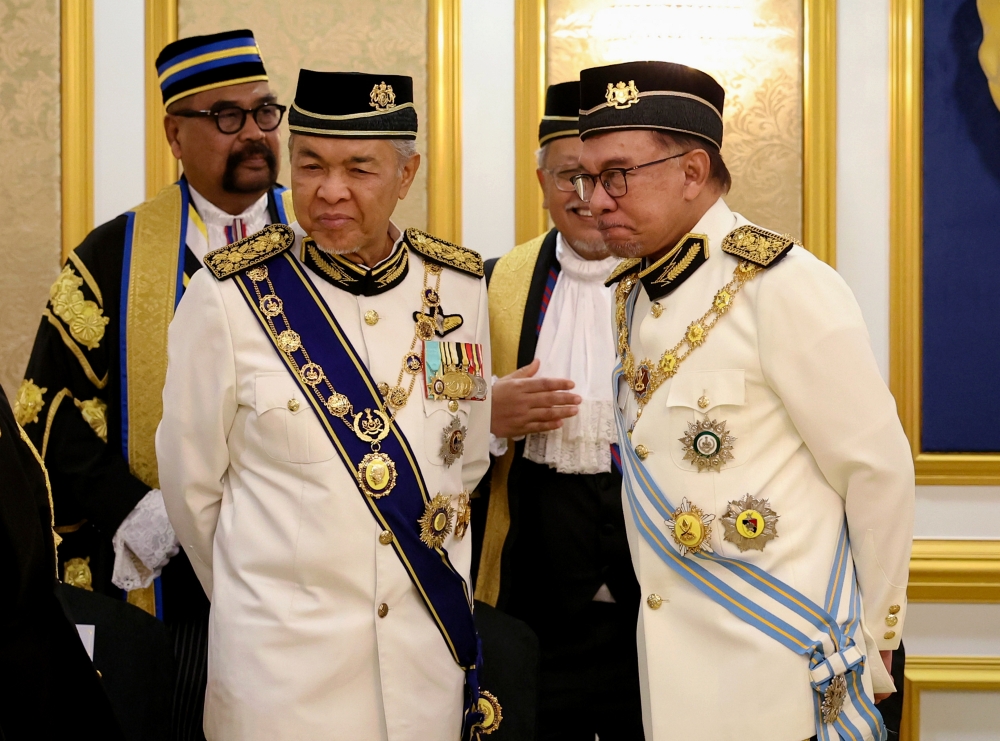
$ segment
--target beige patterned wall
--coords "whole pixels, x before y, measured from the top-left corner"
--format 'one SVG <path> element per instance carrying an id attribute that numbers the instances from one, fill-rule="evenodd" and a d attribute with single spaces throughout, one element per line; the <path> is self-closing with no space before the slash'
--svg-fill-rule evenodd
<path id="1" fill-rule="evenodd" d="M 763 226 L 802 237 L 802 0 L 702 0 L 679 3 L 650 0 L 640 3 L 605 0 L 548 0 L 548 83 L 576 79 L 581 68 L 624 61 L 659 60 L 685 63 L 713 74 L 726 90 L 723 155 L 733 175 L 734 185 L 727 201 L 731 207 Z"/>
<path id="2" fill-rule="evenodd" d="M 289 105 L 293 99 L 298 70 L 303 67 L 323 71 L 354 71 L 411 75 L 414 79 L 414 93 L 421 131 L 417 141 L 418 150 L 424 158 L 415 183 L 405 200 L 397 206 L 394 219 L 399 225 L 425 228 L 427 219 L 426 157 L 427 91 L 427 0 L 381 0 L 377 3 L 352 0 L 295 0 L 288 2 L 269 0 L 179 0 L 179 33 L 181 37 L 248 27 L 255 33 L 273 87 L 282 103 Z M 283 155 L 281 181 L 288 184 L 288 162 L 286 151 Z"/>
<path id="3" fill-rule="evenodd" d="M 13 398 L 23 374 L 50 286 L 59 272 L 60 254 L 60 20 L 58 0 L 0 0 L 0 129 L 0 159 L 6 172 L 0 182 L 0 198 L 8 214 L 0 247 L 0 294 L 3 300 L 4 318 L 0 335 L 0 382 L 9 398 Z"/>

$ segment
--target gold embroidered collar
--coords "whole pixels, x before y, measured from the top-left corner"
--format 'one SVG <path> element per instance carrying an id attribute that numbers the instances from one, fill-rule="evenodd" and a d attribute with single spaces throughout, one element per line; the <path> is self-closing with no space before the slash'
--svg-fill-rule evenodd
<path id="1" fill-rule="evenodd" d="M 639 277 L 650 299 L 655 301 L 668 295 L 674 291 L 698 269 L 709 258 L 708 236 L 689 233 L 682 238 L 675 247 L 664 256 L 641 271 Z"/>
<path id="2" fill-rule="evenodd" d="M 313 239 L 306 237 L 302 243 L 302 261 L 318 275 L 329 283 L 354 295 L 374 296 L 386 292 L 403 281 L 408 273 L 408 250 L 403 240 L 398 243 L 390 257 L 375 267 L 370 269 L 350 261 L 341 255 L 327 253 L 318 247 Z"/>

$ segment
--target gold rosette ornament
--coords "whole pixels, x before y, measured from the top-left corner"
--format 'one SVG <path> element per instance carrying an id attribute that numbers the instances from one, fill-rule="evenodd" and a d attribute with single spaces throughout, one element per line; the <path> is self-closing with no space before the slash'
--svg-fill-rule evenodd
<path id="1" fill-rule="evenodd" d="M 15 400 L 13 411 L 17 423 L 22 426 L 38 421 L 38 416 L 44 405 L 44 395 L 48 389 L 35 384 L 32 379 L 23 379 L 20 385 Z"/>
<path id="2" fill-rule="evenodd" d="M 763 550 L 765 545 L 777 535 L 776 526 L 779 516 L 770 508 L 768 499 L 759 499 L 747 494 L 741 499 L 728 502 L 728 512 L 720 519 L 725 529 L 724 540 L 735 544 L 742 553 L 748 550 Z"/>
<path id="3" fill-rule="evenodd" d="M 483 720 L 479 728 L 480 732 L 485 735 L 489 735 L 498 729 L 503 718 L 502 712 L 502 708 L 497 698 L 491 693 L 484 690 L 480 690 L 480 696 L 477 703 L 477 709 L 483 716 Z"/>
<path id="4" fill-rule="evenodd" d="M 420 539 L 430 548 L 436 549 L 440 548 L 452 530 L 453 516 L 450 497 L 439 493 L 426 506 L 423 514 L 418 521 L 420 528 Z"/>
<path id="5" fill-rule="evenodd" d="M 714 552 L 710 544 L 711 524 L 715 518 L 715 514 L 707 514 L 685 497 L 682 501 L 680 507 L 673 512 L 672 518 L 664 521 L 679 548 L 681 557 L 691 553 Z"/>

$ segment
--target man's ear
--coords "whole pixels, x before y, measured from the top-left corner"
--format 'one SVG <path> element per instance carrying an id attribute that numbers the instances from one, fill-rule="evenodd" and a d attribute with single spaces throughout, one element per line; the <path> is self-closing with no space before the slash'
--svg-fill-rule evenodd
<path id="1" fill-rule="evenodd" d="M 689 200 L 693 200 L 701 193 L 709 179 L 711 168 L 711 160 L 707 152 L 702 149 L 695 149 L 685 157 L 684 166 L 685 181 L 684 190 L 684 196 Z"/>
<path id="2" fill-rule="evenodd" d="M 178 160 L 182 160 L 182 148 L 179 139 L 179 127 L 175 117 L 168 114 L 164 116 L 164 126 L 166 137 L 170 146 L 171 151 L 174 157 Z"/>
<path id="3" fill-rule="evenodd" d="M 419 154 L 413 154 L 407 161 L 403 168 L 401 176 L 401 182 L 399 196 L 400 201 L 405 198 L 412 184 L 420 164 L 421 159 Z"/>
<path id="4" fill-rule="evenodd" d="M 545 186 L 545 173 L 543 169 L 537 167 L 536 172 L 536 176 L 542 190 L 543 198 L 542 208 L 547 210 L 549 206 L 547 202 L 547 192 Z"/>

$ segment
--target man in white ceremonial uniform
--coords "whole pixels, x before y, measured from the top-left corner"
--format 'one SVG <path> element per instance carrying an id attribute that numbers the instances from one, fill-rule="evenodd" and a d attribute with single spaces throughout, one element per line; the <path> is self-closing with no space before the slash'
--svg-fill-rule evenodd
<path id="1" fill-rule="evenodd" d="M 885 738 L 885 728 L 874 702 L 894 690 L 887 668 L 903 629 L 915 483 L 912 462 L 891 395 L 879 375 L 861 313 L 850 290 L 837 273 L 788 238 L 752 225 L 723 202 L 731 180 L 721 157 L 723 90 L 710 76 L 669 62 L 638 62 L 585 70 L 581 76 L 582 173 L 573 179 L 611 251 L 625 258 L 608 282 L 617 282 L 615 320 L 620 363 L 615 375 L 624 476 L 623 499 L 633 561 L 644 599 L 639 618 L 638 647 L 646 739 L 695 739 L 784 741 Z"/>
<path id="2" fill-rule="evenodd" d="M 195 275 L 171 328 L 163 420 L 156 436 L 162 488 L 172 524 L 212 602 L 205 725 L 209 740 L 335 739 L 446 740 L 474 737 L 500 722 L 500 705 L 476 683 L 478 645 L 467 583 L 470 561 L 469 496 L 488 466 L 490 357 L 486 291 L 480 255 L 411 228 L 402 232 L 389 220 L 397 202 L 406 196 L 420 162 L 413 145 L 417 124 L 410 77 L 301 71 L 290 121 L 293 200 L 298 221 L 290 227 L 276 225 L 205 257 L 208 269 Z"/>

